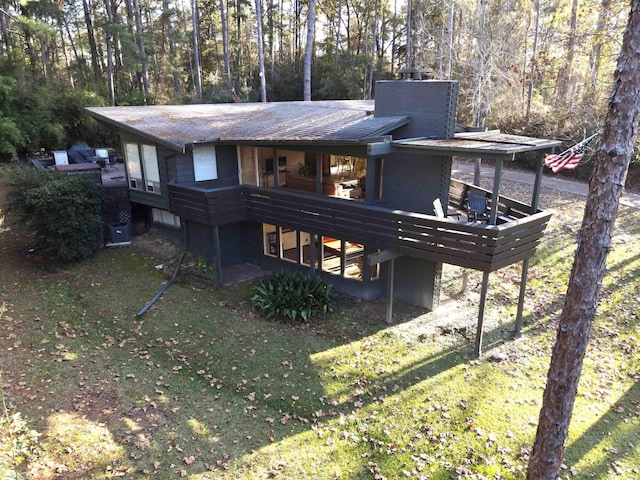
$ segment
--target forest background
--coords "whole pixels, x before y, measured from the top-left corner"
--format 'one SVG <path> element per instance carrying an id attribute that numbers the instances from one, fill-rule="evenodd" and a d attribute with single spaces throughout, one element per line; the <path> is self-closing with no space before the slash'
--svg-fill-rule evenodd
<path id="1" fill-rule="evenodd" d="M 458 122 L 478 127 L 499 128 L 505 132 L 562 139 L 568 146 L 597 131 L 602 124 L 628 13 L 628 3 L 609 0 L 406 0 L 178 0 L 0 0 L 0 159 L 6 161 L 80 142 L 96 145 L 116 144 L 114 139 L 83 112 L 84 106 L 241 102 L 303 100 L 305 76 L 305 54 L 311 61 L 306 74 L 313 100 L 374 98 L 376 80 L 400 78 L 405 71 L 422 70 L 434 78 L 460 81 Z M 589 176 L 593 166 L 587 162 L 576 171 L 576 176 Z"/>

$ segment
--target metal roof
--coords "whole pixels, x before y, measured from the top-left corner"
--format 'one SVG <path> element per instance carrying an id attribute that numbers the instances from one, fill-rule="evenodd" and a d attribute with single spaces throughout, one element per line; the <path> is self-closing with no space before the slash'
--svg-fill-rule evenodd
<path id="1" fill-rule="evenodd" d="M 86 108 L 87 112 L 97 120 L 147 138 L 182 152 L 188 144 L 215 142 L 228 143 L 241 143 L 260 142 L 272 144 L 322 142 L 349 143 L 386 134 L 409 122 L 409 116 L 374 117 L 374 101 L 346 101 L 288 102 L 144 106 L 100 107 Z"/>
<path id="2" fill-rule="evenodd" d="M 448 156 L 460 156 L 502 159 L 513 159 L 514 154 L 539 150 L 551 151 L 555 147 L 560 146 L 562 142 L 553 140 L 505 134 L 497 131 L 490 131 L 486 132 L 471 132 L 457 133 L 453 139 L 416 139 L 398 140 L 393 142 L 393 146 L 402 151 L 409 151 L 413 150 Z"/>

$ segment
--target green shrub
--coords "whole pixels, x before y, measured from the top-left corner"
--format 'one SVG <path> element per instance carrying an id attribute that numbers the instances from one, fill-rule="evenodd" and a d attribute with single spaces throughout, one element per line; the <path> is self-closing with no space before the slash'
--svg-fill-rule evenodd
<path id="1" fill-rule="evenodd" d="M 12 186 L 7 198 L 6 210 L 7 218 L 13 225 L 29 235 L 34 247 L 50 258 L 66 262 L 82 259 L 91 256 L 102 244 L 101 196 L 99 188 L 89 178 L 79 175 L 66 175 L 39 171 L 29 167 L 18 167 L 12 171 L 8 178 Z"/>
<path id="2" fill-rule="evenodd" d="M 308 322 L 314 315 L 333 311 L 334 305 L 332 299 L 332 287 L 326 284 L 319 278 L 313 278 L 297 273 L 274 273 L 262 278 L 255 287 L 251 301 L 252 305 L 268 318 L 283 318 Z"/>

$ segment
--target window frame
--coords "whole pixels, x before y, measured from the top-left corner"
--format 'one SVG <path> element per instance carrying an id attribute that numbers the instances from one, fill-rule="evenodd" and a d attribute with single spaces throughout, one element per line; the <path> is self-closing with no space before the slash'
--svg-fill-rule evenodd
<path id="1" fill-rule="evenodd" d="M 157 195 L 161 195 L 161 185 L 159 164 L 156 145 L 131 141 L 129 142 L 124 142 L 124 149 L 128 180 L 130 189 L 136 190 Z"/>
<path id="2" fill-rule="evenodd" d="M 215 145 L 193 145 L 192 154 L 194 174 L 194 179 L 196 182 L 212 180 L 217 180 L 218 178 L 217 157 Z"/>

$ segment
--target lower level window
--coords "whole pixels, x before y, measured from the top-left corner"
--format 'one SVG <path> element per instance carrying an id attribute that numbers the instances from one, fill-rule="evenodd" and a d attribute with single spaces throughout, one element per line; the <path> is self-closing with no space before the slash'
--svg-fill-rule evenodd
<path id="1" fill-rule="evenodd" d="M 181 225 L 179 217 L 168 211 L 156 208 L 152 208 L 152 218 L 154 223 L 160 224 L 176 228 L 180 228 Z"/>
<path id="2" fill-rule="evenodd" d="M 370 280 L 378 278 L 378 267 L 366 267 L 364 248 L 361 244 L 327 236 L 312 235 L 308 232 L 297 231 L 269 224 L 263 224 L 263 254 L 302 265 L 311 266 L 311 259 L 314 258 L 314 268 L 334 275 L 362 281 L 368 272 Z"/>

